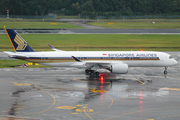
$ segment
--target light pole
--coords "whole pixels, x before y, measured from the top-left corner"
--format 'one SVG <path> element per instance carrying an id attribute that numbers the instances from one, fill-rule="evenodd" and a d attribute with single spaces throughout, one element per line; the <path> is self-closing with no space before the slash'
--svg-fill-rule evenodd
<path id="1" fill-rule="evenodd" d="M 7 19 L 9 19 L 9 11 L 11 10 L 6 10 L 7 12 Z"/>

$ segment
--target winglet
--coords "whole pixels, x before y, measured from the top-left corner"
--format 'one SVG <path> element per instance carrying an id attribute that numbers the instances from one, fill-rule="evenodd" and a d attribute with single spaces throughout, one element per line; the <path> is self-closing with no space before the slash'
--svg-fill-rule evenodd
<path id="1" fill-rule="evenodd" d="M 83 62 L 81 61 L 75 57 L 73 55 L 72 57 L 73 59 L 78 62 Z"/>
<path id="2" fill-rule="evenodd" d="M 52 50 L 58 51 L 62 51 L 64 50 L 59 50 L 52 46 L 53 45 L 48 44 L 49 48 L 50 46 Z"/>
<path id="3" fill-rule="evenodd" d="M 47 45 L 52 48 L 53 50 L 57 49 L 55 48 L 49 44 Z"/>

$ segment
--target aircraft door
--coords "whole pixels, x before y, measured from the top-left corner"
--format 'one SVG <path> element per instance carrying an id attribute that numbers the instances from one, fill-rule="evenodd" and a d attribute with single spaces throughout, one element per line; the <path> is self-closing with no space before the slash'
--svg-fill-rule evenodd
<path id="1" fill-rule="evenodd" d="M 133 60 L 134 55 L 129 55 L 129 60 Z"/>
<path id="2" fill-rule="evenodd" d="M 84 56 L 82 55 L 80 55 L 80 60 L 84 61 L 82 60 L 84 60 Z"/>
<path id="3" fill-rule="evenodd" d="M 45 55 L 41 55 L 41 61 L 45 61 Z"/>
<path id="4" fill-rule="evenodd" d="M 132 60 L 133 59 L 130 55 L 129 58 L 129 60 Z"/>
<path id="5" fill-rule="evenodd" d="M 159 57 L 160 61 L 162 61 L 166 58 L 168 57 L 166 57 L 162 54 L 160 54 Z"/>

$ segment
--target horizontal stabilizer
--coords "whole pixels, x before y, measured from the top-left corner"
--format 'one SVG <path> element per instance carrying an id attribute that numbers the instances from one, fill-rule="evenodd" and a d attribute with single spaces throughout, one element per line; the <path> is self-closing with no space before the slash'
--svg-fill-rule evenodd
<path id="1" fill-rule="evenodd" d="M 20 54 L 19 54 L 12 52 L 7 52 L 5 51 L 3 52 L 9 55 L 9 57 L 14 58 L 28 58 L 28 56 Z"/>

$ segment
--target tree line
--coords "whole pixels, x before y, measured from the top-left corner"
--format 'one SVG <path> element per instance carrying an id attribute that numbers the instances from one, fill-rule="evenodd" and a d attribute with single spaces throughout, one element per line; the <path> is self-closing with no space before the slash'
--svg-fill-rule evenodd
<path id="1" fill-rule="evenodd" d="M 6 10 L 8 9 L 10 10 L 10 14 L 17 15 L 45 15 L 52 11 L 56 12 L 57 11 L 62 11 L 63 14 L 68 15 L 77 15 L 79 14 L 96 16 L 98 15 L 102 15 L 106 16 L 111 15 L 117 16 L 124 15 L 172 15 L 179 15 L 180 13 L 180 0 L 0 0 L 0 14 L 2 15 L 6 15 Z"/>

